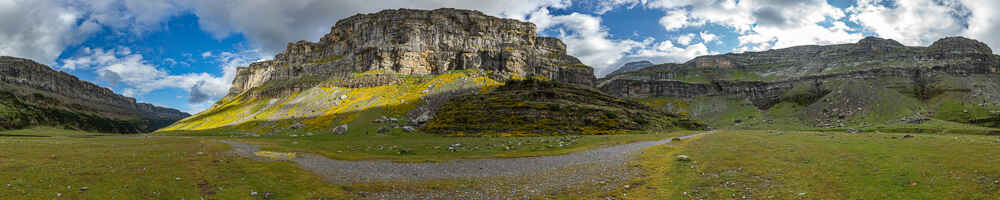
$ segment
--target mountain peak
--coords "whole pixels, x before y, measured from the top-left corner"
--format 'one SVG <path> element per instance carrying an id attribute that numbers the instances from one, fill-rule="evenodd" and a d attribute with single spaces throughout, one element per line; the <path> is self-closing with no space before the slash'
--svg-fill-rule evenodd
<path id="1" fill-rule="evenodd" d="M 934 42 L 929 48 L 934 50 L 941 51 L 941 53 L 950 54 L 992 54 L 992 51 L 988 45 L 979 41 L 959 36 L 954 37 L 949 37 L 943 38 Z"/>

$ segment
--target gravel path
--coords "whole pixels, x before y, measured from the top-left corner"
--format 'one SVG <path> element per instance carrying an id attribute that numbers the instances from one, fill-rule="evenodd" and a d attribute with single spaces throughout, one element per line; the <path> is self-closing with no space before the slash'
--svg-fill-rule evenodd
<path id="1" fill-rule="evenodd" d="M 554 170 L 570 166 L 590 165 L 594 164 L 619 166 L 628 162 L 630 153 L 651 146 L 669 143 L 671 139 L 638 142 L 588 150 L 561 155 L 551 156 L 512 158 L 458 160 L 451 161 L 428 163 L 398 163 L 385 160 L 369 161 L 356 161 L 334 160 L 319 155 L 301 154 L 292 160 L 297 163 L 303 168 L 319 174 L 327 175 L 327 180 L 333 183 L 339 184 L 391 180 L 420 180 L 458 178 L 468 178 L 523 175 L 541 171 Z M 253 152 L 259 151 L 259 147 L 238 142 L 223 140 L 221 142 L 231 145 L 235 153 L 241 156 L 258 159 Z M 682 140 L 706 133 L 700 133 L 681 137 Z"/>

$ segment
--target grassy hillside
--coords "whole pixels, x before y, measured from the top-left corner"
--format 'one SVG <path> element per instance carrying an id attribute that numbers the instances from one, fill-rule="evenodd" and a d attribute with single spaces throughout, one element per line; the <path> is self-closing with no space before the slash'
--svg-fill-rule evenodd
<path id="1" fill-rule="evenodd" d="M 520 136 L 543 135 L 569 135 L 580 134 L 589 135 L 625 133 L 630 130 L 700 129 L 701 125 L 684 117 L 664 112 L 652 111 L 644 105 L 631 101 L 609 96 L 591 88 L 535 79 L 513 80 L 487 93 L 466 95 L 454 98 L 438 110 L 434 119 L 421 129 L 428 132 L 455 135 L 515 135 Z"/>
<path id="2" fill-rule="evenodd" d="M 852 129 L 861 131 L 953 133 L 994 134 L 1000 131 L 997 120 L 1000 115 L 1000 103 L 992 102 L 997 96 L 989 91 L 1000 91 L 1000 86 L 995 77 L 979 76 L 962 77 L 942 76 L 931 86 L 926 95 L 918 95 L 910 80 L 902 78 L 884 78 L 864 80 L 834 80 L 823 82 L 818 85 L 797 85 L 782 95 L 772 107 L 761 108 L 746 99 L 720 96 L 704 96 L 687 99 L 682 98 L 656 97 L 638 98 L 634 99 L 649 106 L 668 112 L 684 113 L 705 122 L 714 128 L 771 130 L 775 129 L 790 130 L 838 130 L 845 131 Z"/>
<path id="3" fill-rule="evenodd" d="M 285 97 L 277 98 L 256 98 L 243 95 L 230 99 L 222 99 L 210 109 L 180 121 L 159 131 L 224 130 L 232 130 L 265 134 L 269 133 L 284 134 L 313 132 L 318 133 L 331 133 L 336 126 L 347 124 L 350 132 L 376 132 L 379 127 L 371 122 L 383 116 L 399 119 L 403 121 L 413 118 L 410 112 L 419 107 L 427 105 L 437 98 L 463 92 L 479 92 L 503 84 L 490 78 L 489 73 L 479 70 L 450 71 L 449 73 L 433 76 L 407 76 L 402 83 L 370 87 L 350 88 L 331 86 L 335 83 L 322 84 L 318 87 L 305 89 Z M 361 78 L 379 73 L 392 73 L 377 70 L 357 74 L 357 78 Z M 291 129 L 299 124 L 304 125 L 304 129 Z"/>
<path id="4" fill-rule="evenodd" d="M 138 120 L 123 120 L 115 118 L 109 118 L 94 114 L 75 111 L 70 111 L 73 109 L 62 108 L 55 106 L 44 106 L 47 104 L 59 104 L 60 100 L 51 98 L 41 94 L 36 93 L 29 95 L 18 95 L 13 92 L 4 90 L 0 90 L 0 130 L 10 130 L 21 129 L 36 126 L 55 126 L 69 129 L 84 130 L 100 132 L 121 132 L 130 133 L 147 131 L 149 125 L 147 122 Z"/>
<path id="5" fill-rule="evenodd" d="M 635 181 L 631 188 L 618 191 L 636 199 L 721 199 L 738 198 L 771 199 L 994 199 L 1000 196 L 1000 175 L 999 160 L 985 155 L 1000 153 L 1000 140 L 994 136 L 948 135 L 916 135 L 912 138 L 902 134 L 861 134 L 802 132 L 721 131 L 677 146 L 660 146 L 647 149 L 637 164 L 647 170 L 646 177 Z M 678 160 L 677 155 L 687 155 L 691 161 Z"/>

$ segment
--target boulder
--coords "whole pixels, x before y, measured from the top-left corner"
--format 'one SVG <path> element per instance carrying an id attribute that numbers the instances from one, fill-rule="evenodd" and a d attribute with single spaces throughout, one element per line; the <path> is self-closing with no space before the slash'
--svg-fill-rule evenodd
<path id="1" fill-rule="evenodd" d="M 343 124 L 338 126 L 333 130 L 333 134 L 338 135 L 342 135 L 347 133 L 348 131 L 348 126 L 347 124 Z"/>

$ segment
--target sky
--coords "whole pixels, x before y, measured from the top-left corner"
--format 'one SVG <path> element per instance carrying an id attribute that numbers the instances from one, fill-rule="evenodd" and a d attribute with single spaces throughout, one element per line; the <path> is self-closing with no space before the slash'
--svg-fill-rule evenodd
<path id="1" fill-rule="evenodd" d="M 647 60 L 657 63 L 679 63 L 701 55 L 766 50 L 800 45 L 853 43 L 867 36 L 889 38 L 911 46 L 926 46 L 943 37 L 962 36 L 982 41 L 994 48 L 1000 47 L 1000 34 L 992 34 L 1000 29 L 1000 1 L 982 0 L 591 0 L 280 0 L 0 0 L 0 55 L 28 58 L 142 101 L 195 114 L 207 108 L 227 93 L 237 67 L 272 58 L 286 47 L 287 43 L 301 40 L 318 41 L 338 20 L 357 14 L 402 8 L 431 9 L 446 7 L 479 10 L 489 15 L 532 22 L 538 26 L 538 35 L 559 38 L 567 44 L 568 52 L 596 70 L 594 75 L 603 76 L 627 62 Z"/>

